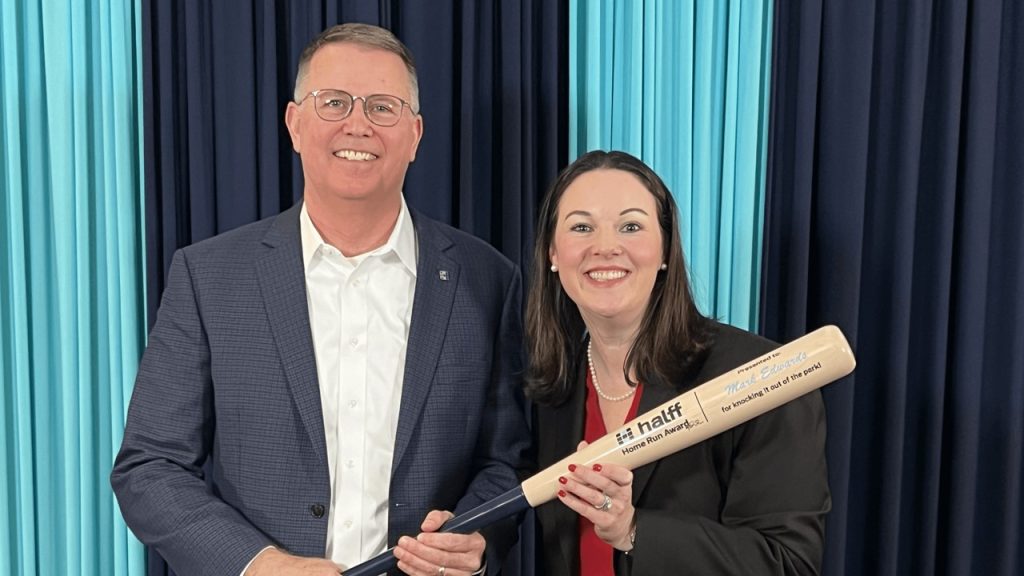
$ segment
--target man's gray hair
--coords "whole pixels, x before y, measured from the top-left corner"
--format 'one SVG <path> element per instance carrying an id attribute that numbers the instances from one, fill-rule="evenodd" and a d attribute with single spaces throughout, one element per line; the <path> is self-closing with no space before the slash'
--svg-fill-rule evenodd
<path id="1" fill-rule="evenodd" d="M 294 101 L 299 101 L 306 95 L 303 86 L 309 71 L 309 65 L 313 55 L 325 45 L 339 43 L 349 43 L 390 52 L 400 57 L 405 65 L 409 76 L 410 102 L 414 113 L 419 113 L 418 80 L 414 62 L 411 52 L 392 32 L 377 26 L 360 23 L 347 23 L 334 26 L 323 31 L 304 48 L 299 60 L 295 86 Z"/>

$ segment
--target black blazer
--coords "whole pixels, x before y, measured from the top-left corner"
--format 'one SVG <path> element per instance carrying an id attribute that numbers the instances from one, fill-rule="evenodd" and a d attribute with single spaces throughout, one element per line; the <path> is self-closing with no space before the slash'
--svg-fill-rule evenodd
<path id="1" fill-rule="evenodd" d="M 636 542 L 632 554 L 615 553 L 617 575 L 708 575 L 819 574 L 821 564 L 825 517 L 831 506 L 825 457 L 826 422 L 821 395 L 817 390 L 731 430 L 634 471 L 633 502 L 637 512 Z M 638 412 L 644 413 L 683 392 L 777 347 L 774 343 L 730 326 L 714 323 L 712 348 L 694 377 L 674 389 L 651 386 L 644 388 Z M 571 398 L 557 407 L 535 406 L 535 438 L 541 470 L 572 452 L 583 436 L 584 423 L 585 375 L 581 361 Z M 578 516 L 557 500 L 537 508 L 539 573 L 549 576 L 579 575 Z"/>

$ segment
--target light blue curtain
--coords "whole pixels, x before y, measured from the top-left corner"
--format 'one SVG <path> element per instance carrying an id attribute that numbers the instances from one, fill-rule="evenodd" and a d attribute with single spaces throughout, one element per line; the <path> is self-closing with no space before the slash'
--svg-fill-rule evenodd
<path id="1" fill-rule="evenodd" d="M 772 10 L 771 0 L 570 0 L 570 159 L 592 149 L 621 149 L 640 157 L 664 179 L 680 205 L 682 236 L 697 300 L 702 311 L 736 326 L 754 330 L 757 323 L 762 241 L 770 75 Z"/>
<path id="2" fill-rule="evenodd" d="M 143 574 L 143 549 L 124 526 L 109 487 L 108 473 L 122 433 L 125 408 L 144 339 L 141 119 L 140 6 L 132 0 L 4 0 L 0 5 L 2 44 L 0 108 L 0 187 L 0 377 L 4 383 L 0 419 L 0 519 L 0 574 Z"/>

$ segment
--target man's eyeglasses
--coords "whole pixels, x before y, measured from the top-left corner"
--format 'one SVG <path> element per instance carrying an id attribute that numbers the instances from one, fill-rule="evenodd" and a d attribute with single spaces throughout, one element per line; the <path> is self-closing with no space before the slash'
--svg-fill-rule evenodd
<path id="1" fill-rule="evenodd" d="M 340 121 L 348 117 L 352 112 L 356 99 L 362 100 L 364 113 L 367 119 L 373 124 L 384 127 L 390 127 L 396 125 L 401 118 L 403 107 L 408 107 L 412 112 L 412 106 L 404 100 L 395 96 L 384 94 L 377 94 L 366 96 L 354 96 L 342 90 L 330 89 L 322 89 L 311 92 L 296 103 L 300 105 L 311 96 L 314 100 L 316 113 L 322 120 L 334 122 Z"/>

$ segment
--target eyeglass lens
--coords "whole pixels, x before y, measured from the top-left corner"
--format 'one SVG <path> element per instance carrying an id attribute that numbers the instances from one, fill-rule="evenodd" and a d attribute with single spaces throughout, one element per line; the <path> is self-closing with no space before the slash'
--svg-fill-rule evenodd
<path id="1" fill-rule="evenodd" d="M 373 95 L 365 97 L 354 97 L 348 93 L 340 90 L 321 90 L 316 95 L 316 109 L 321 118 L 328 121 L 339 121 L 347 117 L 352 111 L 355 99 L 363 100 L 365 116 L 373 123 L 382 126 L 392 126 L 398 123 L 401 116 L 403 103 L 398 97 L 387 95 Z"/>

